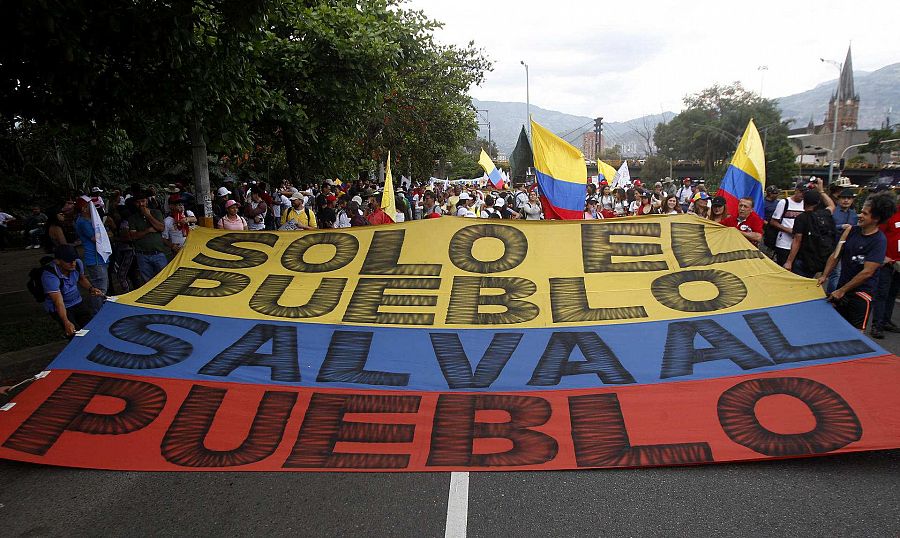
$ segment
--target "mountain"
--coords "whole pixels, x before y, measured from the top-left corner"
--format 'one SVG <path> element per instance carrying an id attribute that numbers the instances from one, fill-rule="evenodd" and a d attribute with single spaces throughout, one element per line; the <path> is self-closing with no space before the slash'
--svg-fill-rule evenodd
<path id="1" fill-rule="evenodd" d="M 517 102 L 481 101 L 473 98 L 473 105 L 479 110 L 480 138 L 488 139 L 486 120 L 490 120 L 491 130 L 490 137 L 497 145 L 499 152 L 506 155 L 512 152 L 518 138 L 519 133 L 526 120 L 526 104 Z M 669 120 L 675 115 L 671 111 L 660 114 L 650 115 L 623 122 L 604 122 L 603 126 L 604 148 L 618 143 L 623 149 L 624 154 L 630 156 L 644 156 L 646 143 L 639 133 L 648 130 L 651 134 L 658 123 Z M 593 130 L 594 119 L 546 109 L 531 105 L 531 114 L 536 121 L 578 148 L 582 148 L 582 134 Z"/>
<path id="2" fill-rule="evenodd" d="M 900 116 L 900 63 L 895 63 L 872 72 L 854 71 L 855 90 L 860 94 L 859 129 L 880 128 L 892 107 L 895 122 Z M 508 155 L 514 147 L 520 130 L 526 119 L 526 104 L 517 102 L 480 101 L 473 98 L 473 105 L 479 110 L 488 110 L 487 114 L 479 111 L 479 122 L 484 123 L 489 119 L 491 126 L 491 139 L 496 143 L 500 153 Z M 618 143 L 626 156 L 640 157 L 646 154 L 646 143 L 639 133 L 648 130 L 652 133 L 658 123 L 670 120 L 675 114 L 671 112 L 650 115 L 623 122 L 603 123 L 604 148 Z M 804 127 L 811 117 L 816 124 L 823 123 L 829 100 L 836 87 L 836 80 L 831 80 L 805 92 L 783 97 L 777 99 L 784 119 L 795 119 L 794 127 Z M 593 129 L 593 118 L 578 116 L 541 108 L 531 105 L 531 112 L 535 120 L 577 147 L 582 148 L 582 134 Z M 487 125 L 481 125 L 479 133 L 480 137 L 488 139 Z"/>
<path id="3" fill-rule="evenodd" d="M 872 72 L 854 71 L 854 87 L 860 98 L 858 125 L 860 129 L 880 128 L 891 108 L 893 108 L 895 117 L 900 115 L 900 63 L 895 63 Z M 816 126 L 824 121 L 829 101 L 836 88 L 837 79 L 820 84 L 811 90 L 777 99 L 784 119 L 795 119 L 794 128 L 806 126 L 811 116 Z"/>

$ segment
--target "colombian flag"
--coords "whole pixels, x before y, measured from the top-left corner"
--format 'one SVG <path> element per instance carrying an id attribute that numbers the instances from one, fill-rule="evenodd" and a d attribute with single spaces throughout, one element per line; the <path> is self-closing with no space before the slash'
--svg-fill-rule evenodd
<path id="1" fill-rule="evenodd" d="M 606 180 L 608 184 L 611 188 L 616 175 L 616 169 L 607 163 L 598 159 L 597 158 L 598 174 L 598 183 L 602 180 Z"/>
<path id="2" fill-rule="evenodd" d="M 730 215 L 737 215 L 738 207 L 738 199 L 747 197 L 754 201 L 754 210 L 762 219 L 764 212 L 765 164 L 764 149 L 758 132 L 751 118 L 716 195 L 726 198 L 727 210 Z"/>
<path id="3" fill-rule="evenodd" d="M 535 169 L 541 195 L 545 217 L 549 219 L 560 219 L 567 220 L 582 219 L 586 192 L 586 181 L 587 173 L 583 155 L 580 151 L 537 123 L 531 120 L 532 140 Z"/>
<path id="4" fill-rule="evenodd" d="M 503 178 L 501 172 L 497 168 L 487 153 L 482 148 L 479 160 L 479 164 L 488 176 L 492 184 L 495 189 L 503 189 Z"/>

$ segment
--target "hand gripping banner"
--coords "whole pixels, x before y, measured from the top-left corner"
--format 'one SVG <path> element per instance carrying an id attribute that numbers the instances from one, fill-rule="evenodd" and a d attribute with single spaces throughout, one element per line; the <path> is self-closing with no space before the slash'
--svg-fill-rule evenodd
<path id="1" fill-rule="evenodd" d="M 76 337 L 49 367 L 50 374 L 32 384 L 0 418 L 0 458 L 56 465 L 123 470 L 342 470 L 375 471 L 526 470 L 676 465 L 804 456 L 900 447 L 900 361 L 847 324 L 824 299 L 814 281 L 791 275 L 761 255 L 736 231 L 688 215 L 581 222 L 493 222 L 448 218 L 358 229 L 301 232 L 228 232 L 198 229 L 167 268 L 144 287 L 106 304 L 83 336 Z"/>

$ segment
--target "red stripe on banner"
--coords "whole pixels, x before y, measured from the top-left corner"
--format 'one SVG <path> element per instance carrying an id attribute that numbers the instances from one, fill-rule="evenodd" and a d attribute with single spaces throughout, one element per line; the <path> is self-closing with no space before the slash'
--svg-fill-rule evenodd
<path id="1" fill-rule="evenodd" d="M 54 465 L 125 470 L 377 471 L 538 470 L 675 465 L 795 457 L 900 447 L 900 391 L 895 390 L 900 374 L 900 360 L 895 356 L 880 357 L 753 375 L 656 385 L 521 393 L 448 393 L 297 389 L 269 386 L 156 379 L 58 370 L 32 385 L 0 419 L 1 458 Z"/>

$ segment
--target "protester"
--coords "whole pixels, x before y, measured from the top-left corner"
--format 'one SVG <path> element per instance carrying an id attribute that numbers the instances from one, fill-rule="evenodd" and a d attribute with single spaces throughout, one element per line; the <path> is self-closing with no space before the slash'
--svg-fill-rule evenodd
<path id="1" fill-rule="evenodd" d="M 886 256 L 878 274 L 878 286 L 873 305 L 873 314 L 872 335 L 877 338 L 885 332 L 900 332 L 900 328 L 892 322 L 893 311 L 900 286 L 900 243 L 900 208 L 899 206 L 888 220 L 879 225 L 879 229 L 886 235 Z"/>
<path id="2" fill-rule="evenodd" d="M 688 212 L 688 214 L 692 214 L 703 218 L 707 218 L 709 211 L 708 202 L 709 204 L 709 197 L 706 192 L 697 190 L 699 191 L 694 196 Z"/>
<path id="3" fill-rule="evenodd" d="M 370 225 L 376 225 L 389 224 L 394 222 L 392 218 L 384 212 L 381 206 L 382 192 L 376 192 L 369 195 L 367 204 L 369 213 L 366 218 Z"/>
<path id="4" fill-rule="evenodd" d="M 829 258 L 823 274 L 816 281 L 821 287 L 827 280 L 830 273 L 839 262 L 841 269 L 841 274 L 838 286 L 828 297 L 842 316 L 856 328 L 864 330 L 870 315 L 872 296 L 878 287 L 877 274 L 885 259 L 886 249 L 886 239 L 884 233 L 877 226 L 890 219 L 896 209 L 896 201 L 892 195 L 884 194 L 874 194 L 867 198 L 858 217 L 858 225 L 845 230 L 833 254 Z M 883 338 L 883 333 L 873 327 L 872 337 Z"/>
<path id="5" fill-rule="evenodd" d="M 32 207 L 31 213 L 25 220 L 25 229 L 28 236 L 27 239 L 28 245 L 25 246 L 25 249 L 37 249 L 41 248 L 42 239 L 44 235 L 46 225 L 48 218 L 40 209 L 40 207 Z"/>
<path id="6" fill-rule="evenodd" d="M 668 195 L 663 201 L 661 206 L 658 211 L 659 214 L 666 215 L 673 215 L 682 213 L 682 207 L 677 196 L 675 195 Z"/>
<path id="7" fill-rule="evenodd" d="M 764 224 L 760 217 L 753 211 L 753 198 L 740 198 L 738 205 L 738 216 L 729 216 L 721 222 L 725 226 L 736 228 L 748 241 L 757 246 L 762 238 Z"/>
<path id="8" fill-rule="evenodd" d="M 269 206 L 262 198 L 262 192 L 258 186 L 253 186 L 250 190 L 250 200 L 243 207 L 243 212 L 248 224 L 248 229 L 252 231 L 258 231 L 266 229 L 266 225 L 265 221 Z"/>
<path id="9" fill-rule="evenodd" d="M 792 242 L 789 254 L 784 265 L 785 268 L 803 277 L 812 278 L 824 270 L 827 259 L 834 249 L 836 244 L 835 227 L 831 211 L 833 207 L 833 202 L 819 190 L 809 190 L 803 194 L 804 212 L 796 217 L 792 226 L 793 232 Z M 829 206 L 823 208 L 823 202 Z"/>
<path id="10" fill-rule="evenodd" d="M 15 217 L 7 213 L 0 211 L 0 250 L 5 249 L 7 244 L 7 236 L 8 224 L 13 221 L 16 220 Z"/>
<path id="11" fill-rule="evenodd" d="M 167 259 L 164 252 L 165 247 L 162 237 L 162 232 L 165 228 L 163 214 L 157 209 L 150 209 L 149 202 L 153 191 L 138 193 L 135 197 L 135 203 L 136 211 L 128 217 L 129 237 L 133 245 L 138 266 L 141 276 L 146 283 L 164 268 L 167 263 Z"/>
<path id="12" fill-rule="evenodd" d="M 599 199 L 599 206 L 601 210 L 614 211 L 616 199 L 612 192 L 611 188 L 607 185 L 602 185 L 601 195 Z"/>
<path id="13" fill-rule="evenodd" d="M 542 216 L 542 206 L 537 192 L 532 191 L 527 196 L 527 201 L 521 206 L 521 210 L 524 214 L 525 220 L 541 220 Z M 519 194 L 517 194 L 516 200 L 519 201 Z"/>
<path id="14" fill-rule="evenodd" d="M 92 218 L 92 203 L 87 197 L 76 199 L 76 206 L 80 213 L 75 223 L 76 234 L 81 243 L 83 250 L 83 262 L 85 275 L 93 287 L 100 290 L 102 295 L 106 294 L 109 286 L 108 259 L 109 252 L 106 253 L 107 258 L 97 250 L 98 233 Z M 96 314 L 103 305 L 103 297 L 98 296 L 89 298 L 88 306 L 92 315 Z"/>
<path id="15" fill-rule="evenodd" d="M 170 202 L 170 215 L 165 218 L 164 223 L 165 228 L 162 234 L 163 242 L 176 254 L 183 246 L 190 232 L 192 225 L 196 225 L 197 219 L 194 213 L 190 210 L 186 210 L 181 200 Z"/>
<path id="16" fill-rule="evenodd" d="M 315 214 L 311 209 L 305 206 L 305 197 L 301 192 L 296 192 L 290 196 L 291 207 L 282 213 L 280 225 L 282 229 L 293 229 L 310 230 L 317 229 L 318 225 Z"/>
<path id="17" fill-rule="evenodd" d="M 800 181 L 796 184 L 793 195 L 789 198 L 779 200 L 778 204 L 768 224 L 779 231 L 775 243 L 775 260 L 778 265 L 783 266 L 787 260 L 793 240 L 793 225 L 796 217 L 803 213 L 803 195 L 808 189 L 808 183 Z"/>
<path id="18" fill-rule="evenodd" d="M 58 210 L 53 211 L 52 210 L 47 222 L 47 234 L 49 251 L 52 252 L 58 245 L 69 244 L 65 234 L 65 225 L 66 217 L 60 208 Z"/>
<path id="19" fill-rule="evenodd" d="M 455 214 L 456 216 L 461 217 L 473 218 L 477 216 L 473 210 L 474 201 L 470 194 L 466 191 L 462 191 L 458 198 Z"/>
<path id="20" fill-rule="evenodd" d="M 212 204 L 213 214 L 214 220 L 220 220 L 225 214 L 225 204 L 228 200 L 232 192 L 224 186 L 218 188 L 216 192 L 216 196 Z"/>
<path id="21" fill-rule="evenodd" d="M 217 221 L 215 227 L 219 229 L 242 231 L 248 230 L 248 223 L 245 217 L 239 215 L 240 203 L 234 200 L 229 200 L 224 204 L 226 214 Z"/>
<path id="22" fill-rule="evenodd" d="M 589 198 L 586 202 L 584 210 L 583 215 L 584 220 L 593 220 L 602 219 L 603 217 L 600 213 L 597 208 L 598 204 L 598 200 L 595 198 Z"/>
<path id="23" fill-rule="evenodd" d="M 725 198 L 721 196 L 714 196 L 711 201 L 711 207 L 708 218 L 710 220 L 721 224 L 728 216 L 726 202 Z"/>
<path id="24" fill-rule="evenodd" d="M 690 178 L 685 178 L 683 181 L 681 186 L 676 193 L 681 208 L 684 213 L 688 212 L 694 193 Z"/>
<path id="25" fill-rule="evenodd" d="M 83 262 L 78 258 L 75 248 L 70 245 L 60 245 L 54 249 L 54 260 L 44 268 L 41 278 L 41 282 L 46 298 L 44 302 L 44 307 L 51 317 L 61 325 L 67 338 L 72 338 L 76 331 L 84 327 L 92 317 L 91 311 L 84 303 L 78 289 L 79 285 L 88 290 L 91 297 L 100 297 L 104 293 L 99 289 L 94 287 L 85 275 Z"/>

